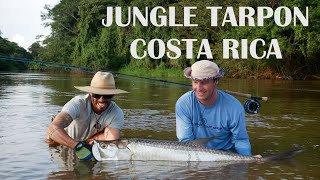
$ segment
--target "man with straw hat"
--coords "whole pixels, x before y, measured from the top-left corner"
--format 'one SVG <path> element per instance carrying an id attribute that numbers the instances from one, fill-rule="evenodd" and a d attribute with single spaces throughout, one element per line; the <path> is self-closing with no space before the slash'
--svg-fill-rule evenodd
<path id="1" fill-rule="evenodd" d="M 232 151 L 244 155 L 251 155 L 251 147 L 248 135 L 246 129 L 244 109 L 241 104 L 237 99 L 221 90 L 217 90 L 218 80 L 225 75 L 224 74 L 223 70 L 214 62 L 207 60 L 200 60 L 184 70 L 184 75 L 188 78 L 192 80 L 192 91 L 190 91 L 181 96 L 176 103 L 176 131 L 178 139 L 183 142 L 201 138 L 218 137 L 209 141 L 207 145 L 208 148 Z"/>
<path id="2" fill-rule="evenodd" d="M 120 129 L 123 128 L 124 122 L 124 116 L 123 112 L 112 99 L 114 95 L 128 92 L 116 88 L 114 78 L 111 73 L 98 71 L 93 77 L 90 86 L 76 86 L 74 87 L 89 94 L 84 95 L 80 95 L 73 98 L 67 103 L 63 107 L 61 112 L 56 116 L 48 128 L 47 133 L 47 138 L 72 149 L 80 160 L 94 160 L 91 150 L 91 146 L 85 143 L 86 140 L 90 145 L 93 140 L 114 140 L 120 138 Z"/>

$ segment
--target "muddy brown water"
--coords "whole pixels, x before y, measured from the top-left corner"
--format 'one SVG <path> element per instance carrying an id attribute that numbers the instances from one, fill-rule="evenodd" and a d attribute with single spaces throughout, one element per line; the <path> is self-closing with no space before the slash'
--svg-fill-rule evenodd
<path id="1" fill-rule="evenodd" d="M 303 147 L 306 151 L 289 160 L 272 162 L 231 164 L 227 162 L 152 162 L 139 161 L 93 162 L 79 162 L 73 159 L 71 151 L 61 147 L 50 147 L 44 142 L 45 132 L 52 116 L 58 113 L 64 104 L 74 96 L 81 93 L 72 86 L 77 85 L 88 85 L 92 75 L 84 74 L 54 73 L 16 73 L 0 72 L 0 131 L 1 159 L 0 177 L 7 179 L 75 179 L 82 178 L 91 179 L 95 178 L 108 179 L 195 179 L 320 179 L 320 173 L 320 81 L 251 80 L 235 79 L 222 79 L 219 83 L 220 89 L 249 93 L 269 97 L 269 102 L 261 102 L 262 107 L 260 113 L 253 115 L 247 113 L 247 127 L 252 147 L 253 154 L 260 154 L 265 156 L 297 147 Z M 125 111 L 125 126 L 121 133 L 123 137 L 130 137 L 176 140 L 175 131 L 175 116 L 174 109 L 176 100 L 190 88 L 133 78 L 124 77 L 116 79 L 118 88 L 129 91 L 129 94 L 120 95 L 115 98 L 116 103 Z M 189 83 L 186 79 L 174 79 L 173 81 Z M 247 99 L 238 97 L 242 103 Z"/>

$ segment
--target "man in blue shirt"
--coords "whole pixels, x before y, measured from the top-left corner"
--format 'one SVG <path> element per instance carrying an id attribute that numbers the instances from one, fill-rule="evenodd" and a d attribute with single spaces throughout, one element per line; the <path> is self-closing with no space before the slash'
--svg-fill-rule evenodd
<path id="1" fill-rule="evenodd" d="M 248 135 L 246 130 L 245 115 L 244 109 L 241 103 L 237 99 L 223 91 L 217 89 L 218 79 L 224 76 L 223 70 L 218 67 L 216 63 L 206 60 L 200 60 L 184 70 L 184 75 L 188 78 L 192 80 L 192 90 L 182 95 L 176 103 L 176 131 L 178 139 L 183 142 L 201 138 L 209 138 L 214 136 L 218 137 L 208 142 L 208 148 L 231 151 L 244 155 L 251 155 L 251 147 Z"/>

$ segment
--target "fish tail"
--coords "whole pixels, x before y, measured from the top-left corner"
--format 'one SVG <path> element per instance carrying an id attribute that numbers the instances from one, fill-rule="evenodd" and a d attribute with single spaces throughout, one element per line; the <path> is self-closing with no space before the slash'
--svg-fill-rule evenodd
<path id="1" fill-rule="evenodd" d="M 294 149 L 289 151 L 277 154 L 265 157 L 260 160 L 264 161 L 275 161 L 289 159 L 297 155 L 298 154 L 303 152 L 305 150 L 301 147 Z"/>

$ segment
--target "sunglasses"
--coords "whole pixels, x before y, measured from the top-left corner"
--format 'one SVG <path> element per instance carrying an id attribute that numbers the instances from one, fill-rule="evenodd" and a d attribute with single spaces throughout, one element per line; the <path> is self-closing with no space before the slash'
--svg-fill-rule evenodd
<path id="1" fill-rule="evenodd" d="M 100 99 L 101 97 L 102 95 L 104 99 L 110 99 L 115 95 L 104 95 L 92 94 L 92 97 L 96 99 Z"/>

